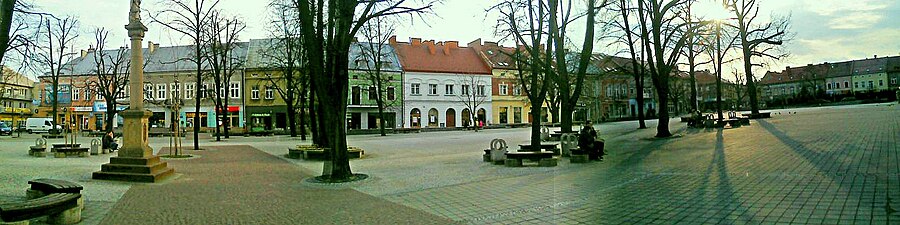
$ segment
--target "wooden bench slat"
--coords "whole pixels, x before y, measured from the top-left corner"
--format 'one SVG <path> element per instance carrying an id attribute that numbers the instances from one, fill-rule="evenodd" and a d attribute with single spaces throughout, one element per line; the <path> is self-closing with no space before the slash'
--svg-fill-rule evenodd
<path id="1" fill-rule="evenodd" d="M 46 215 L 55 214 L 77 206 L 78 202 L 77 201 L 81 196 L 81 194 L 71 193 L 54 193 L 39 198 L 18 202 L 14 202 L 0 203 L 0 217 L 5 221 L 20 221 L 34 218 Z"/>

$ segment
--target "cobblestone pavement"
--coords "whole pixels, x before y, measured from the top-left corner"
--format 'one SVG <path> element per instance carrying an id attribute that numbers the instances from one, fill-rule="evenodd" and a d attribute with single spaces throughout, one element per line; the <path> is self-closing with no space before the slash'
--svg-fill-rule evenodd
<path id="1" fill-rule="evenodd" d="M 731 129 L 689 129 L 675 119 L 669 126 L 677 137 L 661 139 L 652 138 L 657 121 L 648 121 L 649 129 L 636 130 L 636 122 L 603 123 L 597 129 L 607 141 L 606 161 L 586 164 L 571 164 L 564 158 L 557 167 L 510 168 L 481 162 L 481 155 L 492 138 L 503 138 L 512 146 L 527 142 L 529 129 L 506 129 L 390 135 L 386 137 L 374 135 L 349 136 L 348 144 L 364 148 L 368 158 L 350 161 L 354 172 L 371 175 L 367 181 L 329 188 L 314 187 L 298 184 L 301 178 L 321 172 L 322 162 L 288 159 L 284 157 L 287 147 L 310 142 L 288 137 L 234 137 L 226 141 L 200 140 L 212 150 L 188 153 L 201 155 L 195 160 L 168 160 L 181 176 L 163 185 L 133 185 L 126 183 L 88 180 L 89 174 L 108 161 L 108 156 L 68 159 L 33 159 L 22 155 L 29 144 L 22 140 L 12 141 L 18 150 L 7 150 L 9 138 L 0 136 L 0 180 L 0 200 L 24 195 L 27 180 L 39 177 L 54 177 L 78 181 L 85 185 L 87 205 L 107 205 L 93 212 L 85 210 L 85 223 L 145 220 L 149 222 L 183 224 L 197 221 L 227 223 L 339 223 L 320 215 L 301 213 L 312 208 L 344 205 L 363 208 L 361 215 L 383 216 L 359 218 L 358 223 L 393 222 L 409 217 L 384 217 L 380 210 L 407 212 L 442 223 L 501 224 L 517 223 L 536 224 L 900 224 L 900 134 L 900 105 L 894 104 L 869 105 L 773 110 L 773 119 L 753 120 L 752 125 Z M 159 202 L 146 212 L 129 210 L 144 201 Z M 167 139 L 151 138 L 151 147 L 161 149 Z M 221 215 L 234 209 L 240 212 L 221 217 L 203 215 Z M 195 220 L 177 220 L 184 215 L 196 216 Z M 228 145 L 250 145 L 270 156 L 249 148 Z M 251 201 L 247 199 L 279 199 L 275 201 Z M 216 198 L 224 192 L 231 198 Z M 268 186 L 248 185 L 265 182 Z M 406 220 L 417 224 L 430 222 Z M 284 210 L 261 210 L 270 207 Z"/>

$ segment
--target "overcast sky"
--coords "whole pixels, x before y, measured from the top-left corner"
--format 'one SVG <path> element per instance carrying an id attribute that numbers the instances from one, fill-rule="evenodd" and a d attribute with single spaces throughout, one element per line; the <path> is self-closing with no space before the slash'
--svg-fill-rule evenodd
<path id="1" fill-rule="evenodd" d="M 767 69 L 780 71 L 784 66 L 814 64 L 879 56 L 900 56 L 900 15 L 900 0 L 760 0 L 762 4 L 761 14 L 767 17 L 771 14 L 792 16 L 792 31 L 796 33 L 794 40 L 785 45 L 792 56 Z M 402 25 L 397 32 L 398 40 L 407 40 L 410 36 L 439 41 L 454 40 L 464 44 L 476 39 L 495 40 L 494 32 L 495 16 L 484 12 L 497 0 L 445 0 L 443 4 L 433 7 L 436 15 Z M 90 32 L 94 27 L 105 27 L 110 30 L 110 45 L 119 46 L 127 42 L 126 25 L 129 0 L 38 0 L 34 2 L 45 11 L 60 15 L 75 15 L 81 20 L 83 33 L 79 45 L 84 50 L 93 38 Z M 220 7 L 226 11 L 244 18 L 248 27 L 242 38 L 266 38 L 269 18 L 268 0 L 221 0 Z M 150 24 L 145 40 L 160 43 L 164 46 L 189 43 L 185 38 L 158 25 Z M 711 18 L 724 18 L 729 15 L 717 4 L 721 0 L 701 0 L 697 10 Z M 151 12 L 160 11 L 158 0 L 143 0 L 143 7 Z M 613 53 L 618 50 L 599 46 L 596 52 Z M 144 16 L 145 23 L 149 23 L 149 18 Z M 581 34 L 580 30 L 571 32 Z"/>

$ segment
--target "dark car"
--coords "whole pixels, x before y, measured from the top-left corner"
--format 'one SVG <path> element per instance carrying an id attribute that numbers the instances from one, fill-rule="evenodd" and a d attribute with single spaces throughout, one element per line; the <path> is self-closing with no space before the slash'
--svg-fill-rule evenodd
<path id="1" fill-rule="evenodd" d="M 12 128 L 7 125 L 4 123 L 0 123 L 0 135 L 12 135 Z"/>

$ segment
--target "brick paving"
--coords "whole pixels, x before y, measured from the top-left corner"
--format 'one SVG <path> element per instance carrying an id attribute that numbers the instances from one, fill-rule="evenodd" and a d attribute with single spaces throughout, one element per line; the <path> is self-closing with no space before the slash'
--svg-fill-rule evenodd
<path id="1" fill-rule="evenodd" d="M 690 129 L 675 121 L 669 125 L 677 137 L 661 139 L 652 138 L 655 129 L 635 130 L 636 122 L 604 123 L 597 128 L 607 141 L 608 155 L 603 163 L 571 164 L 563 159 L 557 167 L 510 168 L 481 162 L 482 151 L 493 138 L 503 138 L 512 146 L 527 141 L 529 129 L 508 129 L 391 135 L 387 137 L 372 135 L 348 137 L 350 145 L 365 148 L 368 158 L 350 161 L 354 171 L 371 175 L 371 179 L 358 183 L 324 188 L 301 183 L 301 179 L 320 172 L 323 163 L 283 158 L 288 146 L 310 143 L 287 137 L 235 138 L 224 142 L 201 141 L 212 150 L 196 152 L 203 157 L 187 160 L 168 160 L 181 176 L 167 183 L 146 185 L 89 180 L 89 173 L 99 168 L 106 157 L 63 159 L 22 157 L 25 147 L 13 153 L 0 146 L 0 169 L 8 182 L 0 184 L 0 200 L 22 195 L 28 179 L 50 176 L 84 183 L 86 197 L 85 224 L 119 224 L 124 223 L 184 224 L 207 223 L 270 224 L 401 223 L 424 224 L 464 223 L 475 224 L 900 224 L 900 167 L 900 105 L 894 104 L 775 110 L 771 119 L 753 121 L 752 125 L 731 129 Z M 152 139 L 151 146 L 159 150 L 165 139 Z"/>
<path id="2" fill-rule="evenodd" d="M 414 223 L 442 224 L 453 223 L 448 219 L 373 197 L 348 188 L 326 189 L 304 184 L 302 179 L 312 176 L 278 158 L 264 153 L 247 146 L 218 146 L 206 151 L 195 152 L 200 158 L 188 160 L 169 160 L 170 164 L 182 177 L 160 184 L 134 185 L 100 224 L 314 224 L 325 223 L 336 224 L 375 224 Z"/>

